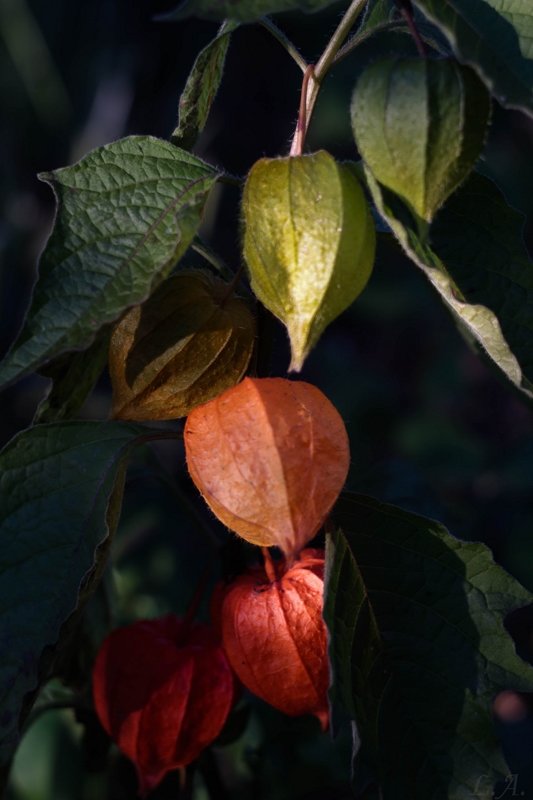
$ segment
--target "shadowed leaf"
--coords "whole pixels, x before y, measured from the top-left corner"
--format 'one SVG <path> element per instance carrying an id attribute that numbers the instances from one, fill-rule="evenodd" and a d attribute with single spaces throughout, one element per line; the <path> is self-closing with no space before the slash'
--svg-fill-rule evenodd
<path id="1" fill-rule="evenodd" d="M 7 763 L 17 745 L 20 733 L 19 722 L 26 695 L 36 690 L 40 680 L 40 660 L 44 650 L 57 644 L 62 625 L 76 609 L 81 589 L 88 581 L 96 562 L 96 551 L 109 534 L 109 524 L 117 521 L 117 499 L 113 492 L 116 481 L 120 480 L 127 456 L 136 442 L 161 434 L 136 425 L 118 422 L 68 422 L 37 426 L 19 434 L 0 452 L 0 538 L 2 555 L 0 561 L 0 648 L 2 655 L 0 666 L 0 763 Z M 113 509 L 108 508 L 113 497 Z"/>
<path id="2" fill-rule="evenodd" d="M 332 675 L 331 700 L 355 720 L 360 747 L 354 769 L 357 783 L 361 762 L 371 766 L 381 786 L 383 800 L 471 800 L 479 786 L 479 776 L 485 776 L 485 787 L 508 773 L 493 730 L 491 710 L 493 697 L 503 689 L 533 691 L 533 670 L 519 658 L 502 621 L 508 612 L 533 601 L 533 597 L 497 564 L 484 544 L 457 541 L 438 523 L 362 496 L 344 493 L 331 515 L 337 530 L 330 537 L 327 548 L 325 618 L 329 628 Z"/>
<path id="3" fill-rule="evenodd" d="M 179 101 L 179 118 L 177 127 L 172 134 L 171 141 L 177 146 L 187 149 L 191 148 L 206 124 L 210 109 L 216 95 L 222 79 L 226 56 L 232 32 L 238 27 L 239 23 L 229 20 L 224 22 L 215 38 L 200 52 L 195 61 Z"/>
<path id="4" fill-rule="evenodd" d="M 489 89 L 502 105 L 521 110 L 533 117 L 533 4 L 528 0 L 453 0 L 453 3 L 440 0 L 414 0 L 417 5 L 448 39 L 458 60 L 473 67 L 484 81 Z"/>
<path id="5" fill-rule="evenodd" d="M 380 186 L 367 169 L 367 182 L 378 211 L 390 227 L 406 253 L 425 273 L 455 317 L 468 339 L 474 340 L 512 382 L 529 396 L 533 396 L 533 349 L 531 333 L 533 326 L 533 269 L 522 238 L 522 216 L 508 206 L 493 181 L 474 173 L 448 201 L 438 214 L 430 230 L 431 243 L 419 235 L 417 222 L 397 197 Z"/>

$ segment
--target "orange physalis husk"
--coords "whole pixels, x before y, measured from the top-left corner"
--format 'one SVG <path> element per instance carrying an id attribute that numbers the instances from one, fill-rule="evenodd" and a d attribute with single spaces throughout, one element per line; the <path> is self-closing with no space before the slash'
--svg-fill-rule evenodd
<path id="1" fill-rule="evenodd" d="M 329 679 L 326 628 L 322 617 L 324 554 L 322 550 L 306 549 L 288 570 L 278 577 L 273 573 L 274 565 L 267 562 L 270 578 L 263 568 L 251 568 L 226 588 L 221 610 L 221 632 L 223 644 L 229 661 L 239 679 L 253 693 L 287 715 L 296 716 L 310 713 L 317 716 L 324 730 L 328 724 L 328 707 L 327 694 Z"/>
<path id="2" fill-rule="evenodd" d="M 219 641 L 208 625 L 186 622 L 171 614 L 159 619 L 139 622 L 113 631 L 105 640 L 97 656 L 93 672 L 93 693 L 95 709 L 103 727 L 120 749 L 135 764 L 141 793 L 143 797 L 156 787 L 168 772 L 189 764 L 219 735 L 234 701 L 234 677 Z"/>
<path id="3" fill-rule="evenodd" d="M 349 445 L 345 426 L 337 410 L 318 388 L 305 382 L 276 378 L 255 379 L 247 378 L 211 401 L 194 409 L 187 418 L 184 434 L 187 463 L 191 478 L 216 516 L 227 526 L 249 542 L 262 546 L 276 545 L 289 557 L 294 556 L 313 538 L 329 513 L 345 482 L 349 465 Z"/>

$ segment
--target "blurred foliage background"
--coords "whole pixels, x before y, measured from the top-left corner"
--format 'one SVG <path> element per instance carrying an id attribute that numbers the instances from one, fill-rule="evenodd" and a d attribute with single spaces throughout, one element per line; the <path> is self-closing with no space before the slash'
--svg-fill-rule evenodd
<path id="1" fill-rule="evenodd" d="M 351 488 L 441 520 L 457 537 L 486 541 L 500 563 L 533 592 L 533 416 L 531 406 L 470 350 L 424 276 L 405 260 L 389 236 L 381 234 L 374 274 L 362 297 L 328 329 L 300 376 L 318 385 L 338 407 L 348 425 L 352 450 Z M 51 189 L 36 179 L 36 173 L 73 163 L 93 148 L 132 133 L 168 137 L 175 124 L 179 96 L 196 55 L 216 32 L 216 24 L 195 20 L 167 24 L 153 18 L 173 5 L 165 2 L 0 0 L 0 303 L 0 354 L 4 353 L 20 327 L 36 274 L 36 264 L 53 221 L 54 205 Z M 167 444 L 140 454 L 129 473 L 122 518 L 114 553 L 115 588 L 114 611 L 117 622 L 185 609 L 206 562 L 215 554 L 219 573 L 234 573 L 249 555 L 206 514 L 186 477 L 182 450 Z M 222 741 L 203 759 L 194 784 L 194 798 L 339 798 L 349 796 L 349 735 L 334 743 L 320 734 L 313 720 L 290 720 L 245 697 L 235 713 Z M 195 153 L 235 174 L 243 176 L 258 157 L 287 154 L 298 108 L 301 73 L 277 42 L 261 26 L 244 26 L 233 35 L 223 84 Z M 115 754 L 110 782 L 103 775 L 107 747 L 97 731 L 81 726 L 84 712 L 55 710 L 41 715 L 26 735 L 14 765 L 10 800 L 84 800 L 135 797 L 132 769 Z M 533 120 L 495 106 L 491 130 L 480 169 L 498 182 L 510 203 L 526 215 L 525 237 L 533 252 Z M 359 70 L 372 57 L 413 49 L 408 36 L 388 35 L 348 57 L 327 79 L 310 131 L 307 150 L 324 147 L 343 160 L 357 158 L 349 126 L 348 101 Z M 518 795 L 533 797 L 533 702 L 511 694 L 498 698 L 496 721 L 502 734 Z M 240 265 L 238 190 L 229 186 L 216 188 L 206 210 L 202 236 L 233 266 Z M 317 16 L 283 14 L 276 20 L 310 62 L 318 57 L 344 6 L 339 3 Z M 3 443 L 29 424 L 48 381 L 33 375 L 3 393 L 0 438 Z M 533 615 L 526 608 L 508 621 L 523 656 L 533 659 Z M 110 409 L 110 388 L 105 375 L 82 411 L 84 418 L 106 418 Z M 289 361 L 285 332 L 272 322 L 271 374 L 284 375 Z M 177 783 L 170 777 L 156 796 L 176 797 Z M 185 262 L 198 265 L 198 255 Z"/>

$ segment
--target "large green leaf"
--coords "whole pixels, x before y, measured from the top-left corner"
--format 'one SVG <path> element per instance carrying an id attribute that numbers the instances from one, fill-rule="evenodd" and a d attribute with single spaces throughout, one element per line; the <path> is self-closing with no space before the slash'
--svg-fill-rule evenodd
<path id="1" fill-rule="evenodd" d="M 0 384 L 5 384 L 35 369 L 60 353 L 88 348 L 100 328 L 118 318 L 125 308 L 144 300 L 186 250 L 196 231 L 205 199 L 218 174 L 213 168 L 186 152 L 162 140 L 142 136 L 123 139 L 95 150 L 75 165 L 40 176 L 54 188 L 58 203 L 58 211 L 54 229 L 41 259 L 39 275 L 28 316 L 18 340 L 0 367 Z"/>
<path id="2" fill-rule="evenodd" d="M 222 21 L 226 19 L 230 19 L 241 22 L 249 22 L 257 20 L 263 16 L 282 12 L 299 10 L 310 13 L 318 11 L 332 4 L 336 0 L 185 0 L 174 10 L 160 18 L 166 20 L 177 20 L 192 16 L 208 19 Z"/>
<path id="3" fill-rule="evenodd" d="M 533 690 L 533 670 L 516 655 L 514 645 L 503 625 L 506 613 L 533 601 L 533 597 L 493 561 L 490 551 L 484 544 L 461 542 L 450 535 L 442 525 L 369 498 L 345 493 L 332 513 L 334 522 L 340 528 L 328 540 L 325 616 L 329 630 L 332 679 L 331 698 L 356 722 L 359 748 L 354 779 L 360 778 L 361 763 L 370 768 L 381 785 L 383 800 L 472 800 L 483 779 L 483 789 L 509 772 L 494 734 L 490 710 L 494 695 L 506 687 L 527 692 Z"/>
<path id="4" fill-rule="evenodd" d="M 515 385 L 527 394 L 533 397 L 533 268 L 522 238 L 523 217 L 507 205 L 505 199 L 492 181 L 475 173 L 449 200 L 437 216 L 430 230 L 431 243 L 418 232 L 417 223 L 398 197 L 381 186 L 366 169 L 367 182 L 378 211 L 390 227 L 406 253 L 425 273 L 454 315 L 468 338 L 475 341 Z"/>
<path id="5" fill-rule="evenodd" d="M 116 522 L 118 504 L 116 494 L 110 507 L 116 480 L 121 474 L 129 451 L 138 442 L 158 434 L 142 426 L 121 422 L 67 422 L 34 427 L 17 435 L 0 454 L 0 651 L 0 765 L 8 762 L 18 741 L 20 715 L 26 701 L 25 696 L 36 689 L 40 680 L 40 662 L 43 651 L 57 643 L 61 626 L 76 609 L 80 590 L 95 566 L 95 551 L 107 537 L 110 525 Z"/>
<path id="6" fill-rule="evenodd" d="M 505 106 L 520 109 L 533 117 L 533 3 L 528 0 L 426 0 L 415 0 L 416 4 L 448 39 L 457 58 L 462 62 L 474 67 L 496 98 Z"/>
<path id="7" fill-rule="evenodd" d="M 195 61 L 179 101 L 179 116 L 178 125 L 172 135 L 171 140 L 175 145 L 188 149 L 193 146 L 198 136 L 205 126 L 211 106 L 217 93 L 222 79 L 225 61 L 231 34 L 238 26 L 237 22 L 229 20 L 224 22 L 215 38 L 200 52 Z"/>

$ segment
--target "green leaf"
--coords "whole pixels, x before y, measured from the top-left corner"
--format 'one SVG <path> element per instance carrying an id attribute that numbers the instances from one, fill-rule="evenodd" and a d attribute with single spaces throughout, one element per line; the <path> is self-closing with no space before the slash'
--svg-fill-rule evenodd
<path id="1" fill-rule="evenodd" d="M 221 21 L 230 19 L 240 22 L 249 22 L 257 20 L 266 15 L 283 12 L 300 10 L 309 13 L 316 12 L 332 4 L 336 0 L 184 0 L 175 10 L 167 14 L 162 15 L 160 19 L 169 21 L 182 19 L 193 16 L 205 19 Z"/>
<path id="2" fill-rule="evenodd" d="M 240 381 L 249 363 L 255 342 L 255 327 L 254 318 L 243 301 L 233 296 L 233 286 L 204 271 L 189 269 L 167 279 L 143 305 L 131 309 L 116 326 L 111 337 L 109 367 L 113 390 L 113 413 L 115 418 L 138 420 L 167 420 L 187 416 L 195 406 L 208 401 Z"/>
<path id="3" fill-rule="evenodd" d="M 102 327 L 118 318 L 127 307 L 143 301 L 185 252 L 197 229 L 205 199 L 219 173 L 204 162 L 164 141 L 142 136 L 123 139 L 93 151 L 77 164 L 42 176 L 54 189 L 59 204 L 55 226 L 41 259 L 39 275 L 28 316 L 18 340 L 0 367 L 0 385 L 15 380 L 64 352 L 86 349 Z"/>
<path id="4" fill-rule="evenodd" d="M 120 422 L 67 422 L 34 427 L 19 434 L 0 452 L 0 551 L 0 646 L 2 654 L 0 665 L 0 764 L 7 763 L 16 747 L 20 733 L 21 713 L 29 710 L 26 695 L 36 690 L 42 677 L 40 663 L 43 652 L 57 643 L 62 625 L 76 609 L 80 592 L 88 580 L 95 565 L 95 553 L 109 534 L 107 514 L 112 512 L 116 520 L 116 501 L 112 510 L 109 505 L 129 452 L 136 443 L 161 434 L 141 426 Z"/>
<path id="5" fill-rule="evenodd" d="M 330 632 L 330 656 L 333 674 L 331 697 L 356 723 L 360 746 L 355 767 L 356 781 L 361 762 L 371 767 L 381 785 L 383 800 L 469 800 L 476 795 L 481 775 L 486 783 L 503 778 L 508 771 L 493 730 L 491 712 L 493 696 L 503 689 L 533 691 L 533 670 L 516 655 L 515 648 L 502 622 L 508 612 L 533 601 L 533 597 L 493 561 L 490 551 L 484 544 L 462 542 L 451 536 L 441 524 L 362 496 L 345 493 L 332 513 L 334 524 L 340 527 L 329 539 L 327 551 L 325 617 Z"/>
<path id="6" fill-rule="evenodd" d="M 533 117 L 533 4 L 528 0 L 454 0 L 450 3 L 439 0 L 414 0 L 416 4 L 447 38 L 458 60 L 473 67 L 499 102 L 506 107 L 519 109 Z"/>
<path id="7" fill-rule="evenodd" d="M 193 146 L 207 121 L 211 106 L 215 98 L 222 79 L 225 61 L 231 34 L 239 26 L 238 22 L 227 20 L 222 25 L 217 35 L 198 55 L 191 70 L 179 102 L 179 116 L 178 125 L 172 135 L 171 140 L 173 144 L 188 150 Z"/>
<path id="8" fill-rule="evenodd" d="M 41 374 L 52 379 L 52 384 L 46 397 L 41 401 L 34 419 L 34 424 L 56 422 L 72 418 L 77 414 L 99 378 L 107 362 L 110 333 L 107 329 L 99 332 L 93 344 L 86 350 L 61 356 L 51 362 L 40 370 Z"/>
<path id="9" fill-rule="evenodd" d="M 369 0 L 367 5 L 360 25 L 356 32 L 358 36 L 366 35 L 388 22 L 392 19 L 395 9 L 395 5 L 394 0 Z"/>
<path id="10" fill-rule="evenodd" d="M 287 326 L 291 345 L 292 357 L 290 369 L 300 370 L 306 357 L 328 324 L 353 302 L 365 287 L 373 266 L 375 247 L 375 232 L 371 216 L 361 188 L 352 168 L 348 165 L 338 163 L 324 150 L 311 155 L 274 159 L 262 159 L 255 164 L 248 176 L 243 195 L 244 235 L 244 256 L 248 266 L 253 290 L 261 302 Z"/>
<path id="11" fill-rule="evenodd" d="M 367 182 L 378 211 L 390 227 L 406 253 L 425 273 L 457 320 L 469 339 L 473 339 L 514 384 L 532 398 L 533 374 L 533 269 L 526 252 L 521 233 L 522 219 L 518 213 L 509 208 L 496 186 L 488 179 L 474 173 L 460 190 L 451 197 L 438 215 L 430 230 L 431 244 L 418 231 L 417 223 L 397 197 L 380 186 L 370 171 L 366 170 Z"/>
<path id="12" fill-rule="evenodd" d="M 358 148 L 363 159 L 379 182 L 399 195 L 423 220 L 430 221 L 447 198 L 468 175 L 482 149 L 490 111 L 490 98 L 485 88 L 472 70 L 449 60 L 425 60 L 418 58 L 380 61 L 367 68 L 357 83 L 352 102 L 352 123 Z"/>

